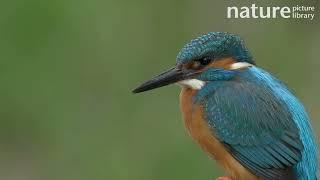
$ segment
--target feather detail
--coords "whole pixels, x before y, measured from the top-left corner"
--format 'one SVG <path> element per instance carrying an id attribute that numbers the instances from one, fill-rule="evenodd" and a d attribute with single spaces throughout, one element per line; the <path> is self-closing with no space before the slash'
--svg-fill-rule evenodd
<path id="1" fill-rule="evenodd" d="M 294 167 L 298 164 L 302 157 L 303 146 L 300 137 L 300 133 L 296 123 L 294 121 L 291 113 L 285 103 L 273 93 L 272 89 L 267 86 L 260 81 L 256 81 L 250 71 L 250 68 L 240 70 L 235 77 L 227 81 L 217 81 L 210 83 L 202 88 L 194 97 L 200 96 L 202 100 L 198 102 L 203 105 L 205 118 L 212 132 L 224 145 L 228 150 L 232 156 L 253 173 L 263 179 L 286 179 L 295 177 Z"/>
<path id="2" fill-rule="evenodd" d="M 189 133 L 192 137 L 202 148 L 206 152 L 220 164 L 233 179 L 240 180 L 255 180 L 258 178 L 251 173 L 248 169 L 241 165 L 229 152 L 224 145 L 224 144 L 219 141 L 212 132 L 209 127 L 206 120 L 203 119 L 203 107 L 193 103 L 192 98 L 197 91 L 190 88 L 183 88 L 180 95 L 180 105 L 182 114 L 186 128 Z"/>

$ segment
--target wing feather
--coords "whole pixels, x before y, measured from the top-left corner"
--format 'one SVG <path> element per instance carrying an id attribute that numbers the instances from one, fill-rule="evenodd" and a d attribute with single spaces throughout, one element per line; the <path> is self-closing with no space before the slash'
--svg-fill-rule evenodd
<path id="1" fill-rule="evenodd" d="M 204 101 L 202 101 L 205 113 L 205 118 L 213 132 L 221 142 L 223 142 L 233 157 L 234 157 L 255 174 L 262 178 L 269 178 L 276 179 L 288 176 L 288 172 L 292 172 L 292 167 L 298 163 L 301 159 L 301 154 L 303 147 L 300 138 L 298 129 L 292 118 L 292 116 L 284 103 L 272 93 L 271 89 L 251 81 L 246 81 L 238 79 L 231 81 L 226 81 L 220 84 L 218 88 L 208 94 Z"/>

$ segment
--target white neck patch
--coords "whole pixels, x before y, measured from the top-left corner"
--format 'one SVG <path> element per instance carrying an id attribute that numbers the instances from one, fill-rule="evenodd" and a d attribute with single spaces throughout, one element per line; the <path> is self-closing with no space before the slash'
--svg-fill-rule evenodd
<path id="1" fill-rule="evenodd" d="M 202 88 L 205 84 L 205 82 L 197 79 L 187 79 L 185 80 L 184 80 L 177 82 L 177 84 L 183 87 L 187 87 L 198 90 Z"/>
<path id="2" fill-rule="evenodd" d="M 245 62 L 236 62 L 238 63 L 233 63 L 230 67 L 231 70 L 238 69 L 240 69 L 248 67 L 252 67 L 253 65 L 249 63 Z"/>

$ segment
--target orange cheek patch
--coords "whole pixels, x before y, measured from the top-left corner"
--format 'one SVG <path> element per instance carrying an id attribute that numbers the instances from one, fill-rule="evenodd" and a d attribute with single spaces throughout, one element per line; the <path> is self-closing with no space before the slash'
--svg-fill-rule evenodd
<path id="1" fill-rule="evenodd" d="M 236 62 L 233 58 L 225 58 L 223 59 L 222 59 L 214 61 L 208 65 L 208 67 L 217 68 L 219 68 L 230 69 L 230 68 L 233 63 L 237 63 Z"/>

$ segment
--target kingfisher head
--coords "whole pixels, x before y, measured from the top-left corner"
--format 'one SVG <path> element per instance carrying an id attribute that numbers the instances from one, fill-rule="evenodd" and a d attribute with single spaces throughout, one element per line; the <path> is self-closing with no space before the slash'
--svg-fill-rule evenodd
<path id="1" fill-rule="evenodd" d="M 175 83 L 185 87 L 196 89 L 200 89 L 205 85 L 207 81 L 213 80 L 218 78 L 219 80 L 228 79 L 230 72 L 256 64 L 255 63 L 251 56 L 242 39 L 237 35 L 224 32 L 210 32 L 192 40 L 181 49 L 176 59 L 176 65 L 168 70 L 156 76 L 137 87 L 133 92 L 137 93 L 153 89 Z M 217 78 L 210 78 L 210 76 L 214 76 Z"/>

